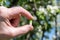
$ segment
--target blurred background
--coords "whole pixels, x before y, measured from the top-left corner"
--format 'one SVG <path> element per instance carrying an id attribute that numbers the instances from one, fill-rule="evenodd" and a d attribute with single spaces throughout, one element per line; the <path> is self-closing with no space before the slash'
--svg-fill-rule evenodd
<path id="1" fill-rule="evenodd" d="M 60 40 L 60 0 L 0 0 L 0 6 L 5 6 L 9 8 L 15 6 L 21 6 L 27 10 L 33 15 L 36 20 L 33 20 L 32 22 L 33 27 L 34 25 L 34 30 L 33 31 L 28 33 L 21 36 L 19 36 L 13 39 L 14 40 Z M 21 26 L 27 24 L 29 24 L 29 20 L 28 20 L 24 17 L 22 16 L 20 20 L 21 20 L 19 25 Z"/>

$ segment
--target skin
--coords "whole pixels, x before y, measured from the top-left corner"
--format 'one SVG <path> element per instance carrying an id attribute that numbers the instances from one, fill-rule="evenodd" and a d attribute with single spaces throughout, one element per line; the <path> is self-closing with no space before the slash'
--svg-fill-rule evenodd
<path id="1" fill-rule="evenodd" d="M 19 35 L 22 35 L 27 33 L 28 32 L 33 30 L 33 26 L 28 24 L 29 25 L 20 26 L 22 27 L 18 27 L 16 26 L 20 23 L 19 22 L 21 16 L 24 16 L 29 20 L 33 19 L 31 20 L 35 19 L 33 17 L 28 11 L 21 7 L 17 7 L 7 8 L 3 6 L 0 6 L 0 40 L 10 40 L 10 39 Z"/>

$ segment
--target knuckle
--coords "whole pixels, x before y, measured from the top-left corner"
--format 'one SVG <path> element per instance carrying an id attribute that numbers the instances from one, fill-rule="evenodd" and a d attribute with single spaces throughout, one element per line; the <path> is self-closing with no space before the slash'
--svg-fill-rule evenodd
<path id="1" fill-rule="evenodd" d="M 13 32 L 10 32 L 9 36 L 12 38 L 15 37 Z"/>

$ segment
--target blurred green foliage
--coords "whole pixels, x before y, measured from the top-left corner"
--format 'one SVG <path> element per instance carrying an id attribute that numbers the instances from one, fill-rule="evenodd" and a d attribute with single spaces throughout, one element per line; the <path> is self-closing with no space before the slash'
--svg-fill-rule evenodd
<path id="1" fill-rule="evenodd" d="M 43 36 L 44 37 L 48 39 L 49 37 L 43 34 L 47 31 L 48 32 L 50 32 L 51 27 L 52 29 L 51 22 L 53 22 L 55 19 L 57 14 L 58 15 L 60 12 L 60 11 L 57 6 L 54 6 L 53 4 L 53 0 L 0 0 L 0 5 L 6 6 L 7 7 L 20 6 L 21 6 L 30 12 L 34 17 L 35 18 L 37 19 L 35 20 L 33 20 L 32 24 L 34 27 L 34 29 L 31 33 L 30 31 L 30 35 L 28 39 L 29 40 L 43 40 Z M 20 25 L 24 25 L 29 23 L 29 19 L 28 21 L 25 17 L 21 17 L 21 20 Z M 26 34 L 25 34 L 16 38 L 16 40 L 26 40 L 27 38 L 28 33 Z"/>

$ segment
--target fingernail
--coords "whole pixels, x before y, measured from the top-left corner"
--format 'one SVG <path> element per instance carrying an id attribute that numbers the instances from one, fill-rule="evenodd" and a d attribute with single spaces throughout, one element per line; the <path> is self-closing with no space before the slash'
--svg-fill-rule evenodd
<path id="1" fill-rule="evenodd" d="M 37 20 L 37 17 L 35 16 L 33 16 L 33 20 Z"/>

